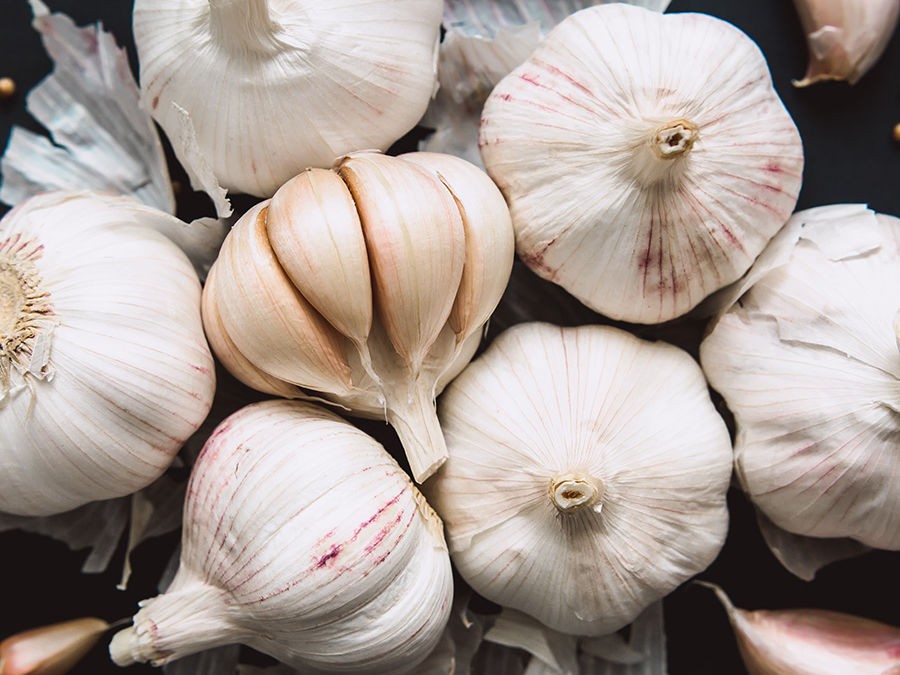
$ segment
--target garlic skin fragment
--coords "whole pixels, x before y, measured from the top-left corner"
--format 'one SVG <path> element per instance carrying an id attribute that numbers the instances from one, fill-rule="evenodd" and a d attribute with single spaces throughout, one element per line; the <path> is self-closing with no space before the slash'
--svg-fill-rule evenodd
<path id="1" fill-rule="evenodd" d="M 438 642 L 449 617 L 452 599 L 452 573 L 440 522 L 402 470 L 376 441 L 332 413 L 304 402 L 273 400 L 248 406 L 225 420 L 211 436 L 192 471 L 184 513 L 181 565 L 167 593 L 143 602 L 132 626 L 117 633 L 110 644 L 111 657 L 119 665 L 150 661 L 157 666 L 206 649 L 239 641 L 304 672 L 411 673 Z"/>
<path id="2" fill-rule="evenodd" d="M 145 225 L 149 208 L 131 198 L 80 192 L 55 192 L 31 198 L 8 213 L 0 223 L 0 511 L 38 517 L 68 511 L 86 503 L 130 494 L 150 484 L 166 470 L 184 441 L 200 426 L 211 406 L 215 384 L 213 360 L 202 331 L 200 316 L 200 283 L 187 257 L 165 236 Z"/>
<path id="3" fill-rule="evenodd" d="M 872 620 L 843 613 L 817 609 L 759 610 L 751 611 L 736 608 L 722 589 L 708 582 L 696 582 L 714 590 L 725 609 L 735 634 L 742 659 L 751 675 L 892 675 L 900 671 L 900 628 Z"/>
<path id="4" fill-rule="evenodd" d="M 0 644 L 0 675 L 64 675 L 84 657 L 110 627 L 108 623 L 98 618 L 80 618 L 22 632 L 5 639 Z"/>
<path id="5" fill-rule="evenodd" d="M 248 385 L 275 395 L 302 398 L 306 388 L 360 416 L 386 419 L 398 432 L 416 481 L 425 481 L 443 462 L 447 452 L 434 408 L 434 397 L 472 358 L 487 320 L 503 294 L 512 266 L 514 251 L 512 224 L 502 194 L 483 171 L 457 157 L 425 152 L 393 157 L 364 151 L 344 157 L 333 170 L 309 169 L 284 184 L 271 199 L 254 206 L 239 220 L 224 243 L 204 288 L 203 323 L 212 347 L 229 371 Z"/>
<path id="6" fill-rule="evenodd" d="M 809 53 L 809 62 L 805 76 L 792 84 L 798 87 L 804 87 L 825 80 L 839 80 L 854 84 L 878 61 L 895 31 L 900 13 L 900 0 L 868 0 L 861 2 L 854 0 L 793 0 L 806 35 Z"/>
<path id="7" fill-rule="evenodd" d="M 618 329 L 598 326 L 561 328 L 541 323 L 525 323 L 506 330 L 448 386 L 440 401 L 439 414 L 451 457 L 425 487 L 427 497 L 445 523 L 451 557 L 463 578 L 480 594 L 498 604 L 529 614 L 556 631 L 579 635 L 606 635 L 633 621 L 643 609 L 712 562 L 724 542 L 728 519 L 725 499 L 733 456 L 726 426 L 713 407 L 700 369 L 687 353 L 669 344 L 646 342 Z"/>
<path id="8" fill-rule="evenodd" d="M 137 0 L 134 9 L 134 35 L 141 66 L 141 88 L 153 115 L 171 139 L 179 136 L 186 112 L 193 124 L 197 144 L 220 184 L 229 190 L 269 198 L 282 183 L 309 166 L 329 168 L 336 157 L 361 148 L 385 149 L 419 122 L 436 87 L 436 64 L 442 4 L 440 0 L 396 0 L 373 3 L 366 0 L 342 0 L 325 3 L 308 0 Z M 181 163 L 196 163 L 179 153 Z"/>
<path id="9" fill-rule="evenodd" d="M 773 255 L 760 256 L 760 267 L 747 275 L 757 281 L 719 321 L 700 346 L 701 363 L 712 387 L 722 394 L 736 421 L 735 460 L 737 477 L 751 500 L 778 526 L 795 534 L 825 538 L 848 537 L 876 548 L 900 550 L 900 485 L 897 480 L 900 434 L 900 360 L 894 321 L 899 303 L 890 289 L 900 288 L 900 219 L 871 212 L 862 205 L 834 205 L 797 212 L 770 245 Z"/>
<path id="10" fill-rule="evenodd" d="M 617 320 L 658 324 L 687 313 L 707 295 L 740 277 L 791 214 L 799 192 L 803 165 L 801 137 L 773 87 L 764 56 L 745 34 L 724 21 L 702 14 L 664 14 L 618 3 L 584 9 L 563 20 L 544 40 L 529 59 L 501 81 L 486 100 L 478 139 L 486 169 L 507 197 L 515 227 L 517 253 L 535 273 L 558 284 L 594 310 Z"/>

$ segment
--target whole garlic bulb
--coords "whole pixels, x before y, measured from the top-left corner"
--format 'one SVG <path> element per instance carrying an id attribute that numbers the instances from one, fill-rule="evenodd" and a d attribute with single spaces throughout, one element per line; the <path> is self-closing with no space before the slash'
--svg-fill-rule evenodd
<path id="1" fill-rule="evenodd" d="M 244 643 L 304 672 L 410 673 L 437 643 L 448 620 L 452 597 L 452 574 L 440 522 L 402 470 L 375 440 L 329 412 L 305 402 L 274 400 L 248 406 L 225 420 L 213 433 L 193 468 L 185 506 L 180 569 L 167 592 L 142 603 L 132 626 L 117 633 L 110 644 L 111 657 L 119 665 L 150 661 L 157 665 L 206 649 L 230 643 Z"/>
<path id="2" fill-rule="evenodd" d="M 136 0 L 132 24 L 141 67 L 141 87 L 154 117 L 172 140 L 181 137 L 185 110 L 191 119 L 200 152 L 223 188 L 269 198 L 282 183 L 309 166 L 329 167 L 337 156 L 363 148 L 385 149 L 419 122 L 436 87 L 436 63 L 442 5 L 441 0 L 337 0 L 326 2 L 311 0 Z M 193 160 L 181 152 L 178 159 L 189 166 Z"/>
<path id="3" fill-rule="evenodd" d="M 646 342 L 616 328 L 596 326 L 561 328 L 541 323 L 525 323 L 506 330 L 448 386 L 440 401 L 439 413 L 451 456 L 425 487 L 427 497 L 445 523 L 451 558 L 462 576 L 476 592 L 501 605 L 526 612 L 554 630 L 579 635 L 609 634 L 632 621 L 644 608 L 711 563 L 724 542 L 728 519 L 726 500 L 733 457 L 727 428 L 712 405 L 701 370 L 688 354 L 670 344 Z"/>
<path id="4" fill-rule="evenodd" d="M 175 219 L 127 197 L 114 197 L 84 192 L 52 192 L 26 200 L 0 221 L 0 511 L 23 515 L 45 515 L 67 511 L 89 502 L 130 494 L 148 485 L 166 470 L 184 441 L 201 425 L 211 405 L 215 386 L 213 361 L 200 324 L 200 281 L 186 256 L 169 239 L 146 225 L 158 217 Z"/>
<path id="5" fill-rule="evenodd" d="M 798 212 L 750 271 L 750 290 L 719 321 L 701 346 L 701 364 L 712 386 L 723 395 L 736 420 L 735 460 L 737 477 L 753 502 L 780 528 L 813 537 L 850 537 L 875 548 L 900 549 L 900 453 L 900 325 L 896 318 L 900 305 L 893 290 L 900 287 L 900 219 L 873 213 L 861 205 L 835 205 Z"/>
<path id="6" fill-rule="evenodd" d="M 803 159 L 800 135 L 774 90 L 763 54 L 744 33 L 725 22 L 703 14 L 663 14 L 615 2 L 576 12 L 557 26 L 530 57 L 497 85 L 487 100 L 482 116 L 479 143 L 486 168 L 504 193 L 510 206 L 519 256 L 537 274 L 560 285 L 591 308 L 610 317 L 631 322 L 659 323 L 685 314 L 709 294 L 740 277 L 792 212 L 800 189 Z"/>
<path id="7" fill-rule="evenodd" d="M 365 151 L 343 158 L 334 170 L 309 169 L 288 182 L 270 199 L 252 208 L 237 223 L 223 245 L 204 289 L 204 325 L 215 353 L 234 375 L 252 387 L 280 396 L 303 396 L 298 387 L 310 388 L 359 415 L 386 418 L 398 431 L 416 480 L 423 481 L 445 460 L 446 450 L 434 408 L 434 396 L 472 357 L 487 319 L 499 301 L 508 280 L 514 255 L 512 229 L 503 196 L 485 173 L 465 161 L 445 154 L 415 153 L 394 157 Z"/>

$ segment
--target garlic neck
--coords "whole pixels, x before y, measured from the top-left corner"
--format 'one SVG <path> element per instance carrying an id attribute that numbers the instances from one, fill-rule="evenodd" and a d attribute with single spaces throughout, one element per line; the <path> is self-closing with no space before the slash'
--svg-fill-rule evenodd
<path id="1" fill-rule="evenodd" d="M 581 473 L 566 473 L 554 477 L 550 482 L 549 491 L 551 503 L 562 513 L 566 514 L 589 508 L 599 512 L 601 506 L 604 489 L 603 484 L 597 479 L 587 474 Z"/>
<path id="2" fill-rule="evenodd" d="M 263 54 L 279 51 L 282 47 L 276 35 L 280 27 L 271 17 L 269 10 L 269 0 L 209 0 L 211 35 L 216 43 L 229 51 L 243 52 L 248 51 Z"/>
<path id="3" fill-rule="evenodd" d="M 632 171 L 636 180 L 644 187 L 675 179 L 684 168 L 684 162 L 688 158 L 695 143 L 699 137 L 698 127 L 690 120 L 680 118 L 671 120 L 652 129 L 639 140 L 630 158 Z"/>

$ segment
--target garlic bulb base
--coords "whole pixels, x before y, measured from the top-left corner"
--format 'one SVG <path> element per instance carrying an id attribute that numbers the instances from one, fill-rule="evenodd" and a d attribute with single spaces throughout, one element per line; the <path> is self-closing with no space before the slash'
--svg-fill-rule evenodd
<path id="1" fill-rule="evenodd" d="M 436 412 L 432 387 L 426 388 L 418 380 L 405 400 L 388 399 L 387 420 L 394 428 L 398 435 L 407 457 L 414 480 L 421 484 L 436 472 L 448 457 L 446 445 Z"/>
<path id="2" fill-rule="evenodd" d="M 668 160 L 684 155 L 690 151 L 698 136 L 698 127 L 690 121 L 685 119 L 676 119 L 663 125 L 656 130 L 651 146 L 654 152 L 658 158 Z"/>
<path id="3" fill-rule="evenodd" d="M 601 509 L 604 486 L 600 481 L 588 475 L 577 473 L 568 473 L 553 478 L 550 485 L 550 496 L 552 504 L 562 513 L 569 513 L 586 508 L 591 508 L 598 513 Z"/>

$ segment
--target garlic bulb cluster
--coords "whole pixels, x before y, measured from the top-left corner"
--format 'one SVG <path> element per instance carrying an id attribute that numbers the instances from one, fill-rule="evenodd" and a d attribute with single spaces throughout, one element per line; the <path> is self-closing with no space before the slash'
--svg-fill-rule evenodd
<path id="1" fill-rule="evenodd" d="M 558 284 L 593 309 L 612 318 L 641 323 L 659 323 L 685 314 L 712 292 L 739 278 L 792 212 L 800 188 L 803 159 L 800 135 L 774 90 L 763 54 L 746 35 L 726 22 L 701 14 L 665 15 L 616 2 L 579 11 L 560 23 L 529 58 L 496 86 L 484 106 L 479 140 L 485 167 L 508 198 L 519 255 L 534 272 Z"/>
<path id="2" fill-rule="evenodd" d="M 512 228 L 504 198 L 485 173 L 460 158 L 432 153 L 412 153 L 395 157 L 365 151 L 344 157 L 333 170 L 309 169 L 286 183 L 273 197 L 249 210 L 233 228 L 212 268 L 204 291 L 203 322 L 215 353 L 237 378 L 262 391 L 283 397 L 303 397 L 298 386 L 314 390 L 359 415 L 386 419 L 397 429 L 416 481 L 423 481 L 446 459 L 446 450 L 434 408 L 434 395 L 471 360 L 486 321 L 499 301 L 508 280 L 514 255 Z"/>
<path id="3" fill-rule="evenodd" d="M 701 370 L 686 352 L 668 344 L 646 342 L 614 327 L 559 328 L 548 324 L 526 322 L 504 332 L 450 384 L 441 399 L 439 412 L 451 457 L 425 487 L 427 497 L 445 523 L 451 556 L 461 575 L 476 592 L 497 603 L 530 614 L 552 629 L 581 636 L 611 633 L 632 621 L 644 608 L 711 563 L 724 542 L 728 519 L 725 497 L 731 473 L 732 453 L 727 429 L 712 405 Z"/>
<path id="4" fill-rule="evenodd" d="M 436 63 L 442 0 L 393 0 L 386 2 L 355 0 L 320 2 L 313 0 L 136 0 L 132 20 L 141 69 L 141 87 L 154 116 L 171 139 L 182 135 L 185 110 L 190 118 L 204 162 L 210 166 L 222 187 L 269 198 L 282 183 L 309 166 L 329 167 L 338 155 L 364 148 L 385 149 L 419 122 L 436 87 Z M 192 163 L 182 152 L 179 161 Z"/>
<path id="5" fill-rule="evenodd" d="M 856 0 L 794 0 L 805 32 L 809 51 L 809 62 L 806 73 L 802 80 L 794 82 L 795 86 L 802 87 L 824 80 L 844 80 L 854 85 L 877 61 L 887 46 L 896 28 L 900 14 L 900 0 L 867 0 L 863 3 Z"/>
<path id="6" fill-rule="evenodd" d="M 201 425 L 211 405 L 215 383 L 213 360 L 200 325 L 200 281 L 186 256 L 169 239 L 147 226 L 156 220 L 156 212 L 133 199 L 80 192 L 53 192 L 25 201 L 0 221 L 0 511 L 24 515 L 45 515 L 67 511 L 88 502 L 130 494 L 148 485 L 166 470 L 184 441 Z"/>
<path id="7" fill-rule="evenodd" d="M 307 403 L 279 400 L 250 405 L 226 419 L 213 433 L 193 468 L 185 506 L 180 569 L 166 593 L 141 603 L 134 625 L 115 634 L 110 646 L 111 657 L 119 665 L 150 661 L 158 665 L 229 642 L 246 644 L 304 672 L 411 673 L 438 642 L 448 619 L 452 600 L 452 574 L 440 522 L 399 466 L 376 441 L 332 413 Z"/>
<path id="8" fill-rule="evenodd" d="M 900 495 L 898 443 L 900 439 L 900 325 L 897 321 L 898 299 L 891 290 L 900 286 L 900 219 L 875 214 L 860 205 L 834 205 L 796 213 L 749 274 L 754 283 L 735 306 L 723 316 L 701 346 L 701 364 L 711 384 L 724 397 L 736 420 L 735 462 L 737 476 L 751 499 L 776 525 L 791 532 L 814 537 L 850 537 L 875 548 L 900 549 Z"/>

